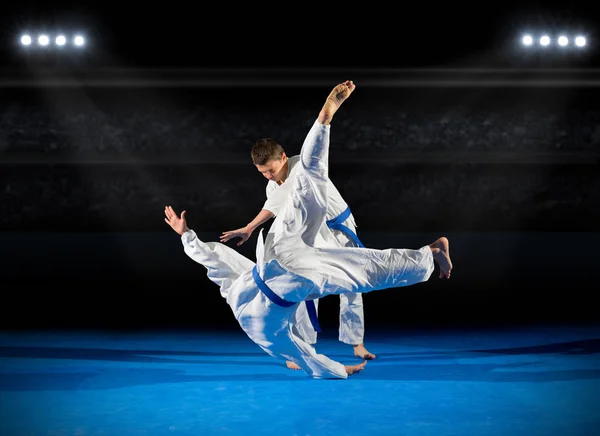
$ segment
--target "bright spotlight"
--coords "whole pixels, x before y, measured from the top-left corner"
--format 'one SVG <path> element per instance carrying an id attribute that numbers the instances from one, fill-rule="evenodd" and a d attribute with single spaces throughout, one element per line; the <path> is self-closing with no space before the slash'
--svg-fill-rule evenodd
<path id="1" fill-rule="evenodd" d="M 21 38 L 21 43 L 24 45 L 30 45 L 32 43 L 32 39 L 31 36 L 27 35 L 23 35 Z"/>
<path id="2" fill-rule="evenodd" d="M 547 36 L 545 35 L 540 38 L 540 44 L 544 46 L 545 46 L 549 45 L 550 41 L 550 38 Z"/>
<path id="3" fill-rule="evenodd" d="M 82 46 L 84 43 L 85 42 L 83 37 L 79 35 L 75 37 L 74 40 L 75 45 L 80 46 Z"/>
<path id="4" fill-rule="evenodd" d="M 575 38 L 575 44 L 579 47 L 583 47 L 586 43 L 586 39 L 582 36 L 579 36 Z"/>
<path id="5" fill-rule="evenodd" d="M 533 38 L 529 35 L 525 35 L 524 37 L 523 35 L 522 42 L 523 44 L 528 46 L 532 44 L 533 42 Z"/>
<path id="6" fill-rule="evenodd" d="M 46 35 L 40 35 L 38 38 L 38 43 L 43 46 L 45 46 L 49 44 L 49 37 Z"/>
<path id="7" fill-rule="evenodd" d="M 61 45 L 65 45 L 66 41 L 66 37 L 62 35 L 60 35 L 56 37 L 55 41 L 56 45 L 63 46 Z"/>
<path id="8" fill-rule="evenodd" d="M 565 36 L 560 36 L 558 39 L 558 44 L 561 46 L 566 46 L 568 43 L 568 38 Z"/>

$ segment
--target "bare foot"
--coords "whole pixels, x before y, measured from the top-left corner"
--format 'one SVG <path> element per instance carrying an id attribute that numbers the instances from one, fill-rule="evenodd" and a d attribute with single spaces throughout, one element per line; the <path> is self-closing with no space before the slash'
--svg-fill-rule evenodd
<path id="1" fill-rule="evenodd" d="M 367 363 L 365 359 L 362 363 L 354 365 L 345 365 L 345 369 L 348 375 L 351 375 L 358 372 L 362 371 Z"/>
<path id="2" fill-rule="evenodd" d="M 353 345 L 354 351 L 354 355 L 358 357 L 360 357 L 366 360 L 371 360 L 376 358 L 376 356 L 368 351 L 365 347 L 364 344 Z"/>
<path id="3" fill-rule="evenodd" d="M 429 245 L 432 251 L 434 259 L 440 267 L 440 273 L 439 278 L 445 278 L 450 279 L 451 271 L 453 267 L 450 257 L 449 252 L 449 240 L 445 237 L 441 237 L 433 243 Z"/>
<path id="4" fill-rule="evenodd" d="M 356 86 L 354 85 L 353 81 L 349 80 L 335 86 L 327 98 L 319 114 L 318 121 L 322 124 L 329 125 L 334 115 L 341 105 L 350 95 L 354 91 Z"/>
<path id="5" fill-rule="evenodd" d="M 299 366 L 293 362 L 289 361 L 286 361 L 286 364 L 287 368 L 295 370 L 301 370 L 300 366 Z"/>

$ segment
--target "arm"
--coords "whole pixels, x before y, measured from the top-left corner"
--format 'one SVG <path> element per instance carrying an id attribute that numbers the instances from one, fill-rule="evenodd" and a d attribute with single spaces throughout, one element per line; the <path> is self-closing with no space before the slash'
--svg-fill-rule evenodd
<path id="1" fill-rule="evenodd" d="M 239 246 L 249 239 L 254 230 L 263 224 L 275 215 L 270 211 L 263 208 L 254 219 L 244 227 L 234 230 L 227 231 L 223 232 L 219 241 L 223 243 L 237 237 L 241 240 L 236 244 Z"/>
<path id="2" fill-rule="evenodd" d="M 251 233 L 257 228 L 264 223 L 270 219 L 273 218 L 274 214 L 270 211 L 266 209 L 262 209 L 256 217 L 249 223 L 248 223 L 246 227 L 250 232 Z"/>
<path id="3" fill-rule="evenodd" d="M 226 299 L 231 285 L 236 281 L 241 274 L 252 269 L 256 264 L 228 246 L 215 242 L 204 242 L 199 239 L 193 230 L 188 230 L 180 237 L 186 254 L 193 260 L 206 268 L 208 278 L 214 283 L 220 287 L 221 295 Z"/>
<path id="4" fill-rule="evenodd" d="M 285 203 L 287 197 L 290 193 L 293 187 L 291 183 L 285 183 L 280 186 L 274 183 L 268 182 L 266 189 L 266 193 L 267 199 L 263 205 L 262 209 L 254 219 L 244 227 L 234 230 L 223 232 L 220 239 L 221 242 L 226 242 L 236 237 L 241 239 L 237 245 L 239 246 L 246 242 L 255 230 L 270 219 L 276 216 Z"/>
<path id="5" fill-rule="evenodd" d="M 179 217 L 170 205 L 165 208 L 165 220 L 177 234 L 181 235 L 181 240 L 186 254 L 193 260 L 206 268 L 208 272 L 208 278 L 220 287 L 222 296 L 226 298 L 230 286 L 241 274 L 253 268 L 255 263 L 223 244 L 212 242 L 204 242 L 199 239 L 194 231 L 188 228 L 185 218 L 186 211 L 183 211 Z"/>

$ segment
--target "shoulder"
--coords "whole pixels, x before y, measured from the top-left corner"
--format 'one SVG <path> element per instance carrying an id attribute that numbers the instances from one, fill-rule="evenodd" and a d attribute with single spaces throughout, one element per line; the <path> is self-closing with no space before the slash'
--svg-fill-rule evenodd
<path id="1" fill-rule="evenodd" d="M 300 159 L 300 155 L 295 155 L 288 158 L 288 164 L 290 168 L 290 169 L 298 163 Z"/>
<path id="2" fill-rule="evenodd" d="M 300 161 L 300 155 L 293 155 L 295 156 L 288 157 L 288 176 L 290 175 Z"/>

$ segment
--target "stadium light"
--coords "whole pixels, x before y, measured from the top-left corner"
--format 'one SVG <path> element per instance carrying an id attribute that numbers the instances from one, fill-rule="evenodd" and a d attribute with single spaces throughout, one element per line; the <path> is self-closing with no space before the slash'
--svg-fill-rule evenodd
<path id="1" fill-rule="evenodd" d="M 41 32 L 36 35 L 32 35 L 31 33 L 22 33 L 19 38 L 20 45 L 25 47 L 32 46 L 43 48 L 44 52 L 53 49 L 65 50 L 68 48 L 75 48 L 79 49 L 87 45 L 86 39 L 82 33 L 71 34 L 60 32 L 47 31 L 49 32 Z"/>
<path id="2" fill-rule="evenodd" d="M 567 32 L 562 32 L 555 36 L 551 34 L 546 34 L 544 33 L 536 35 L 533 33 L 528 33 L 521 36 L 520 41 L 523 46 L 532 47 L 543 47 L 544 50 L 549 49 L 554 46 L 558 46 L 565 50 L 570 47 L 573 47 L 573 42 L 576 47 L 581 48 L 586 46 L 589 43 L 583 35 L 578 35 L 574 37 Z"/>
<path id="3" fill-rule="evenodd" d="M 49 39 L 48 35 L 43 34 L 38 36 L 38 44 L 42 46 L 47 46 L 49 43 Z"/>
<path id="4" fill-rule="evenodd" d="M 76 35 L 74 39 L 74 44 L 77 46 L 83 46 L 85 43 L 85 39 L 80 35 Z"/>

